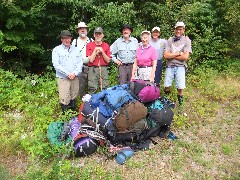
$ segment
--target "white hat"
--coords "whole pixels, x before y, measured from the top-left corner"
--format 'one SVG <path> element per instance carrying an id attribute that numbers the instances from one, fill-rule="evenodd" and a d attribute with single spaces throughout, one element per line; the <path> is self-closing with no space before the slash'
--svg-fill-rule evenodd
<path id="1" fill-rule="evenodd" d="M 77 29 L 80 28 L 85 27 L 83 28 L 88 28 L 88 26 L 83 22 L 79 22 L 81 23 L 78 23 Z"/>
<path id="2" fill-rule="evenodd" d="M 151 34 L 150 31 L 145 30 L 143 31 L 142 31 L 141 35 L 145 33 L 148 33 L 150 35 Z"/>
<path id="3" fill-rule="evenodd" d="M 180 26 L 185 28 L 185 24 L 182 22 L 177 22 L 175 26 L 175 28 L 179 27 Z"/>
<path id="4" fill-rule="evenodd" d="M 160 32 L 160 28 L 158 27 L 154 27 L 152 30 L 152 32 L 156 30 Z"/>

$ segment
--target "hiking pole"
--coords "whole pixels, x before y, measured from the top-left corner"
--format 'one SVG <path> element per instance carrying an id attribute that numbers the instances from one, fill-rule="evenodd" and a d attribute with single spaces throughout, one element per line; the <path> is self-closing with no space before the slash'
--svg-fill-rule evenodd
<path id="1" fill-rule="evenodd" d="M 100 55 L 98 55 L 98 58 L 99 62 L 98 60 L 99 72 L 99 77 L 100 89 L 102 92 L 102 70 L 100 64 Z"/>

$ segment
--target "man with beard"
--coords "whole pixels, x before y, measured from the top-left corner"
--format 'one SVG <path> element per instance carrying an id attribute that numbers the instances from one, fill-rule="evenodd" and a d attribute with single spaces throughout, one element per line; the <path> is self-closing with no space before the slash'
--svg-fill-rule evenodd
<path id="1" fill-rule="evenodd" d="M 76 106 L 76 100 L 78 95 L 79 89 L 79 83 L 78 76 L 82 70 L 82 57 L 77 48 L 72 45 L 71 44 L 72 35 L 71 34 L 68 30 L 63 30 L 60 35 L 61 39 L 61 45 L 58 46 L 53 49 L 52 54 L 52 62 L 55 69 L 56 70 L 56 74 L 58 86 L 59 96 L 60 103 L 63 113 L 69 109 L 69 108 L 73 111 L 75 110 Z"/>
<path id="2" fill-rule="evenodd" d="M 122 37 L 118 38 L 111 46 L 110 48 L 112 56 L 112 60 L 119 66 L 119 83 L 122 84 L 128 83 L 130 81 L 132 74 L 132 70 L 134 61 L 136 57 L 136 51 L 138 47 L 138 43 L 137 39 L 131 36 L 132 31 L 133 33 L 133 28 L 131 28 L 131 26 L 127 24 L 124 24 L 120 30 L 121 34 L 122 32 Z"/>
<path id="3" fill-rule="evenodd" d="M 108 87 L 108 71 L 107 67 L 110 61 L 111 56 L 110 52 L 110 48 L 108 44 L 107 43 L 102 41 L 103 37 L 104 37 L 103 30 L 101 27 L 96 27 L 94 31 L 94 35 L 95 41 L 91 42 L 86 45 L 86 57 L 87 55 L 89 61 L 88 64 L 89 68 L 88 79 L 88 91 L 91 95 L 92 94 L 96 93 L 100 86 L 100 91 Z"/>
<path id="4" fill-rule="evenodd" d="M 172 37 L 168 39 L 166 48 L 164 54 L 165 59 L 167 60 L 166 63 L 166 67 L 164 83 L 164 87 L 165 87 L 164 91 L 166 95 L 170 93 L 170 89 L 172 84 L 173 79 L 175 79 L 177 91 L 178 91 L 178 95 L 177 96 L 180 107 L 183 103 L 183 91 L 185 87 L 185 76 L 187 64 L 186 61 L 188 60 L 190 53 L 192 53 L 191 41 L 188 37 L 184 35 L 185 29 L 185 24 L 182 22 L 177 22 L 175 26 L 175 36 Z"/>
<path id="5" fill-rule="evenodd" d="M 79 37 L 78 38 L 73 40 L 72 45 L 75 45 L 73 46 L 77 47 L 83 58 L 83 69 L 79 77 L 79 95 L 81 99 L 86 93 L 86 91 L 85 91 L 88 81 L 88 68 L 87 63 L 88 65 L 88 59 L 86 56 L 86 44 L 92 41 L 94 41 L 93 40 L 87 37 L 87 33 L 89 29 L 87 25 L 83 22 L 79 22 L 77 27 L 76 30 L 79 35 Z"/>

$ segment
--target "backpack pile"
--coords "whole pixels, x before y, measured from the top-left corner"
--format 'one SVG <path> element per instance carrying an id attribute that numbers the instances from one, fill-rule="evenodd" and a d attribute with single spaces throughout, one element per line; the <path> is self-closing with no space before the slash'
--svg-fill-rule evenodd
<path id="1" fill-rule="evenodd" d="M 69 122 L 61 123 L 62 127 L 60 129 L 63 131 L 57 135 L 56 140 L 61 142 L 57 145 L 61 145 L 63 141 L 72 141 L 76 158 L 90 155 L 96 152 L 98 146 L 107 146 L 110 151 L 115 147 L 128 147 L 124 149 L 127 153 L 130 147 L 134 151 L 146 149 L 146 142 L 155 136 L 166 137 L 166 133 L 170 130 L 170 126 L 173 119 L 173 113 L 172 108 L 174 108 L 174 104 L 166 98 L 160 96 L 160 91 L 158 87 L 151 83 L 143 81 L 134 81 L 128 84 L 118 85 L 110 87 L 98 93 L 91 95 L 86 95 L 83 97 L 83 101 L 79 109 L 79 115 L 70 120 Z M 48 128 L 49 134 L 52 125 L 50 124 Z M 48 136 L 51 143 L 53 144 L 50 136 Z M 145 143 L 144 148 L 140 147 Z"/>

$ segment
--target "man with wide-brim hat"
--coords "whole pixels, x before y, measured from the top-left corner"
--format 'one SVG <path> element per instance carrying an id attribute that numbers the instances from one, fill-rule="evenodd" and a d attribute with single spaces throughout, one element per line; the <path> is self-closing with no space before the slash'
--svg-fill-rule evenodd
<path id="1" fill-rule="evenodd" d="M 122 34 L 122 36 L 115 41 L 110 47 L 111 52 L 112 56 L 112 61 L 113 61 L 118 65 L 119 69 L 119 83 L 121 84 L 125 84 L 129 82 L 130 82 L 131 77 L 132 73 L 132 68 L 134 61 L 136 57 L 136 51 L 138 47 L 138 43 L 137 39 L 131 36 L 132 31 L 133 33 L 133 28 L 129 25 L 127 24 L 125 24 L 119 29 Z"/>
<path id="2" fill-rule="evenodd" d="M 56 74 L 58 86 L 59 96 L 60 103 L 63 113 L 69 109 L 73 110 L 74 111 L 76 107 L 76 100 L 78 95 L 79 87 L 79 82 L 78 77 L 82 70 L 82 57 L 78 50 L 72 45 L 71 44 L 72 34 L 67 30 L 63 30 L 60 34 L 62 44 L 58 46 L 53 49 L 52 54 L 52 62 L 54 67 L 56 71 Z"/>
<path id="3" fill-rule="evenodd" d="M 157 57 L 157 65 L 155 73 L 155 77 L 154 82 L 158 85 L 160 86 L 160 82 L 162 75 L 162 61 L 164 50 L 166 46 L 167 42 L 165 39 L 160 38 L 160 33 L 161 35 L 160 28 L 161 27 L 155 26 L 157 27 L 153 27 L 151 33 L 151 38 L 149 44 L 155 48 L 156 49 Z"/>
<path id="4" fill-rule="evenodd" d="M 185 26 L 184 22 L 177 22 L 175 26 L 174 32 L 175 34 L 174 36 L 168 39 L 166 49 L 164 53 L 164 56 L 166 60 L 166 67 L 164 83 L 164 88 L 165 94 L 169 94 L 173 79 L 175 79 L 177 91 L 178 91 L 178 95 L 177 96 L 180 107 L 183 103 L 183 90 L 184 90 L 186 86 L 185 73 L 186 75 L 187 60 L 189 59 L 190 53 L 192 53 L 191 41 L 188 37 L 184 35 L 185 31 Z"/>
<path id="5" fill-rule="evenodd" d="M 81 54 L 83 58 L 83 69 L 79 77 L 79 95 L 81 99 L 86 93 L 87 86 L 88 82 L 88 69 L 87 62 L 88 64 L 88 59 L 86 56 L 86 44 L 92 41 L 94 41 L 93 40 L 87 37 L 87 35 L 89 28 L 85 23 L 86 22 L 79 22 L 76 28 L 76 30 L 79 36 L 78 37 L 78 38 L 73 40 L 72 45 L 74 45 L 78 49 Z"/>

